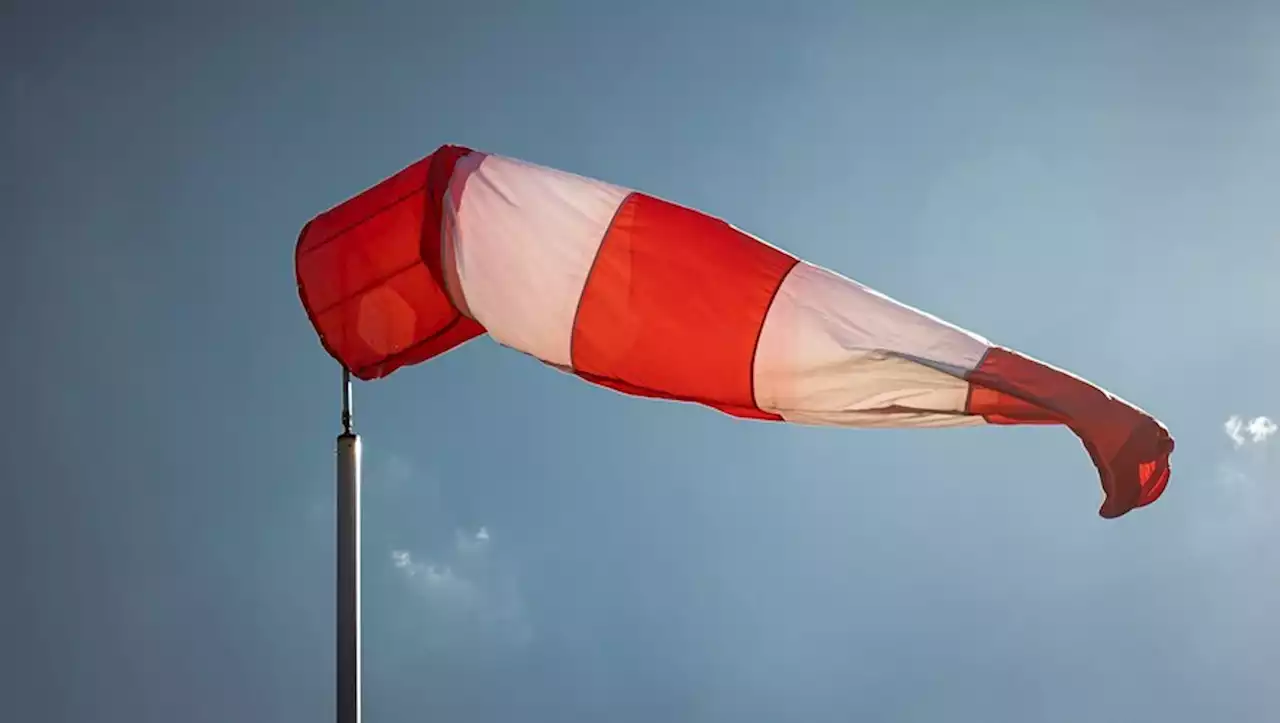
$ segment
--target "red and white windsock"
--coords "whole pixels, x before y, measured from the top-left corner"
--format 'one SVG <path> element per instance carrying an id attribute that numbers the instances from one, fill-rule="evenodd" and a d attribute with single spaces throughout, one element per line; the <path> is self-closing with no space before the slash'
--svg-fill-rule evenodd
<path id="1" fill-rule="evenodd" d="M 1165 427 L 1150 415 L 1084 380 L 1002 347 L 824 268 L 805 262 L 712 216 L 627 188 L 493 154 L 449 145 L 312 220 L 302 230 L 295 253 L 300 299 L 326 350 L 360 379 L 374 379 L 440 355 L 482 334 L 591 382 L 634 395 L 700 403 L 739 417 L 806 424 L 857 427 L 934 427 L 986 424 L 1062 424 L 1081 438 L 1100 474 L 1104 497 L 1100 515 L 1114 518 L 1158 498 L 1168 482 L 1173 441 Z"/>

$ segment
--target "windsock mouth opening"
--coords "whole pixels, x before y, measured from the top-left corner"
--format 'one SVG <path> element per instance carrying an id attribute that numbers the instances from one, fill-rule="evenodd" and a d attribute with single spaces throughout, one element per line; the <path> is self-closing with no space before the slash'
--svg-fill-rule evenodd
<path id="1" fill-rule="evenodd" d="M 456 162 L 470 151 L 461 147 L 444 147 L 308 221 L 299 232 L 294 254 L 295 275 L 300 301 L 325 351 L 360 380 L 383 378 L 401 367 L 415 364 L 447 352 L 484 332 L 479 323 L 463 315 L 448 296 L 441 271 L 441 203 Z"/>

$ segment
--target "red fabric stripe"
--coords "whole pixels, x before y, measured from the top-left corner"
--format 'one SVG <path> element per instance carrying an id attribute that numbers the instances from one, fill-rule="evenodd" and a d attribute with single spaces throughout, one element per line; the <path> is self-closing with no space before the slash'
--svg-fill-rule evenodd
<path id="1" fill-rule="evenodd" d="M 383 377 L 402 366 L 418 363 L 443 353 L 485 332 L 479 324 L 461 315 L 445 294 L 441 269 L 440 223 L 443 197 L 456 162 L 471 150 L 455 146 L 443 146 L 431 155 L 313 219 L 301 231 L 294 256 L 300 299 L 327 352 L 363 380 Z"/>
<path id="2" fill-rule="evenodd" d="M 1062 424 L 1068 426 L 1083 442 L 1099 472 L 1105 499 L 1099 513 L 1105 518 L 1114 518 L 1155 501 L 1167 487 L 1174 441 L 1161 423 L 1135 407 L 1078 378 L 1040 363 L 1011 350 L 993 347 L 969 377 L 971 386 L 967 411 L 996 424 Z"/>
<path id="3" fill-rule="evenodd" d="M 780 421 L 779 416 L 759 410 L 753 394 L 753 358 L 760 330 L 774 294 L 797 259 L 737 230 L 719 219 L 637 192 L 624 201 L 604 239 L 583 292 L 573 330 L 572 359 L 575 372 L 589 381 L 630 394 L 700 403 L 735 416 Z"/>

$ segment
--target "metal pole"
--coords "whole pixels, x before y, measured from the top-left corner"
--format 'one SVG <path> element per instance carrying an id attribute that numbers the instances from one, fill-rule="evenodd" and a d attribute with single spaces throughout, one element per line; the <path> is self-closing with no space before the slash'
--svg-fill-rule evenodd
<path id="1" fill-rule="evenodd" d="M 336 717 L 337 723 L 361 723 L 360 538 L 361 440 L 352 430 L 351 387 L 350 371 L 343 368 L 343 387 L 342 434 L 337 437 L 337 494 L 336 637 Z"/>

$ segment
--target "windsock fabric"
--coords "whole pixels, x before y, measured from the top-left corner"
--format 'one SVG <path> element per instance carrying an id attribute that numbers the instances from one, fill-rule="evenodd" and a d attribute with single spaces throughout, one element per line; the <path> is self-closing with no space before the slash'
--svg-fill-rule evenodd
<path id="1" fill-rule="evenodd" d="M 307 223 L 296 248 L 297 281 L 303 305 L 327 351 L 360 379 L 374 379 L 449 351 L 481 334 L 596 384 L 638 396 L 701 403 L 737 417 L 812 425 L 856 427 L 939 427 L 988 424 L 1061 424 L 1081 438 L 1101 476 L 1103 517 L 1116 517 L 1158 499 L 1168 483 L 1173 440 L 1159 421 L 1095 385 L 924 313 L 832 271 L 807 263 L 712 216 L 634 190 L 534 164 L 455 146 L 447 146 Z"/>

